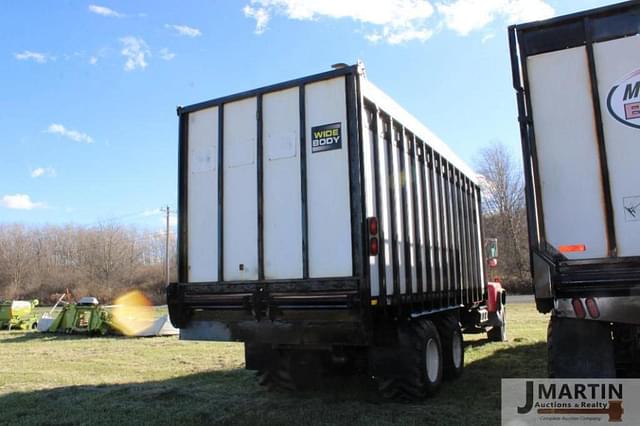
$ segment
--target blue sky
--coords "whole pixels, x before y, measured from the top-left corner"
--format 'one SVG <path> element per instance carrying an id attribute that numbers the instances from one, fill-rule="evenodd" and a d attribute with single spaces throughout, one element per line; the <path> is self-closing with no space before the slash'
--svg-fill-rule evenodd
<path id="1" fill-rule="evenodd" d="M 176 107 L 327 70 L 332 63 L 364 60 L 369 78 L 441 137 L 465 160 L 472 165 L 479 149 L 496 139 L 520 153 L 514 94 L 511 87 L 506 25 L 557 15 L 612 3 L 599 0 L 362 0 L 114 1 L 96 2 L 50 1 L 0 1 L 0 148 L 0 223 L 93 223 L 110 219 L 157 228 L 162 224 L 158 209 L 161 205 L 177 206 L 177 126 Z"/>

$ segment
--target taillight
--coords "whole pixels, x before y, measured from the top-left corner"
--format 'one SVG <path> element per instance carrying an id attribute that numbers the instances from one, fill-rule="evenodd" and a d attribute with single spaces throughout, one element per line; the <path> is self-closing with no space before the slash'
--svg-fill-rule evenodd
<path id="1" fill-rule="evenodd" d="M 595 300 L 595 299 L 590 297 L 585 300 L 585 305 L 586 303 L 587 310 L 590 316 L 595 319 L 599 318 L 600 314 L 599 309 Z"/>
<path id="2" fill-rule="evenodd" d="M 375 236 L 378 234 L 378 221 L 376 217 L 372 217 L 368 218 L 368 227 L 370 235 Z"/>
<path id="3" fill-rule="evenodd" d="M 584 319 L 586 316 L 586 312 L 580 298 L 575 298 L 572 300 L 572 304 L 576 318 L 580 319 Z"/>
<path id="4" fill-rule="evenodd" d="M 378 239 L 375 237 L 371 237 L 369 243 L 369 252 L 371 256 L 375 256 L 378 254 L 379 248 Z"/>
<path id="5" fill-rule="evenodd" d="M 374 256 L 378 255 L 379 250 L 378 233 L 379 232 L 378 219 L 375 217 L 368 217 L 367 220 L 367 226 L 369 234 L 369 255 Z"/>
<path id="6" fill-rule="evenodd" d="M 563 253 L 586 252 L 586 245 L 582 244 L 576 244 L 574 245 L 563 245 L 559 246 L 559 251 Z"/>

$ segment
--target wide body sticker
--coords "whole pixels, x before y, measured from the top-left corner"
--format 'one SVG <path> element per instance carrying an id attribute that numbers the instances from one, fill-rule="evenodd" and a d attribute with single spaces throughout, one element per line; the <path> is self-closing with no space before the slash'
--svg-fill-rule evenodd
<path id="1" fill-rule="evenodd" d="M 316 153 L 339 149 L 342 149 L 342 144 L 341 123 L 334 123 L 318 126 L 311 127 L 311 152 Z"/>

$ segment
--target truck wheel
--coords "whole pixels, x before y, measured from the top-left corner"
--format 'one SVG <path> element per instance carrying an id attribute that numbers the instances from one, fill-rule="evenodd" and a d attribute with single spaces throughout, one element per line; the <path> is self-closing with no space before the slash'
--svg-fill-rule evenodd
<path id="1" fill-rule="evenodd" d="M 507 334 L 506 311 L 506 306 L 502 305 L 500 310 L 496 313 L 498 317 L 502 322 L 502 326 L 494 326 L 487 332 L 487 336 L 490 341 L 497 342 L 507 342 Z"/>
<path id="2" fill-rule="evenodd" d="M 431 321 L 425 320 L 419 320 L 400 330 L 400 347 L 398 352 L 408 354 L 407 359 L 398 359 L 398 362 L 408 362 L 408 373 L 405 377 L 379 378 L 378 383 L 380 391 L 385 398 L 393 399 L 414 400 L 433 395 L 438 389 L 442 381 L 443 371 L 443 362 L 441 342 L 437 329 Z"/>
<path id="3" fill-rule="evenodd" d="M 450 316 L 441 324 L 440 331 L 442 346 L 444 377 L 448 379 L 454 379 L 461 376 L 464 368 L 464 351 L 462 331 L 456 317 Z"/>
<path id="4" fill-rule="evenodd" d="M 431 321 L 425 320 L 417 323 L 422 330 L 422 335 L 423 349 L 420 354 L 423 367 L 421 373 L 424 390 L 427 396 L 434 395 L 441 385 L 443 373 L 443 361 L 441 340 L 434 324 Z"/>
<path id="5" fill-rule="evenodd" d="M 320 351 L 298 350 L 282 350 L 270 367 L 258 371 L 259 384 L 267 386 L 271 390 L 285 390 L 289 391 L 298 390 L 307 390 L 316 387 L 320 381 L 322 374 L 322 359 Z"/>
<path id="6" fill-rule="evenodd" d="M 257 375 L 259 384 L 266 387 L 270 390 L 286 390 L 291 391 L 296 390 L 296 385 L 291 374 L 290 362 L 291 358 L 290 353 L 286 352 L 281 352 L 270 366 L 262 369 L 258 370 Z"/>
<path id="7" fill-rule="evenodd" d="M 616 378 L 613 342 L 611 336 L 611 328 L 609 324 L 604 322 L 566 318 L 560 318 L 553 315 L 550 320 L 548 330 L 547 348 L 548 352 L 548 373 L 550 378 Z"/>

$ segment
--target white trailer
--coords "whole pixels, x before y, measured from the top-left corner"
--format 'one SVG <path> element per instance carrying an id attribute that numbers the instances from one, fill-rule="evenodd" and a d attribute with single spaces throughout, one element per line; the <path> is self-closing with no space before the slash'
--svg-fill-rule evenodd
<path id="1" fill-rule="evenodd" d="M 462 331 L 489 331 L 492 339 L 504 340 L 504 294 L 498 285 L 486 287 L 480 221 L 480 190 L 474 173 L 436 136 L 365 78 L 363 65 L 358 64 L 177 109 L 180 119 L 179 177 L 179 280 L 168 287 L 168 303 L 172 321 L 180 328 L 182 340 L 238 340 L 246 342 L 246 367 L 259 371 L 264 383 L 287 388 L 309 382 L 310 364 L 356 363 L 378 378 L 382 390 L 389 396 L 430 394 L 436 390 L 443 375 L 458 376 L 463 368 Z"/>
<path id="2" fill-rule="evenodd" d="M 537 305 L 541 312 L 552 312 L 549 331 L 549 357 L 550 375 L 562 377 L 610 377 L 619 374 L 640 376 L 640 348 L 639 344 L 640 300 L 637 289 L 640 282 L 640 70 L 640 2 L 636 0 L 544 21 L 514 26 L 509 30 L 514 86 L 517 92 L 524 162 L 532 270 Z"/>

